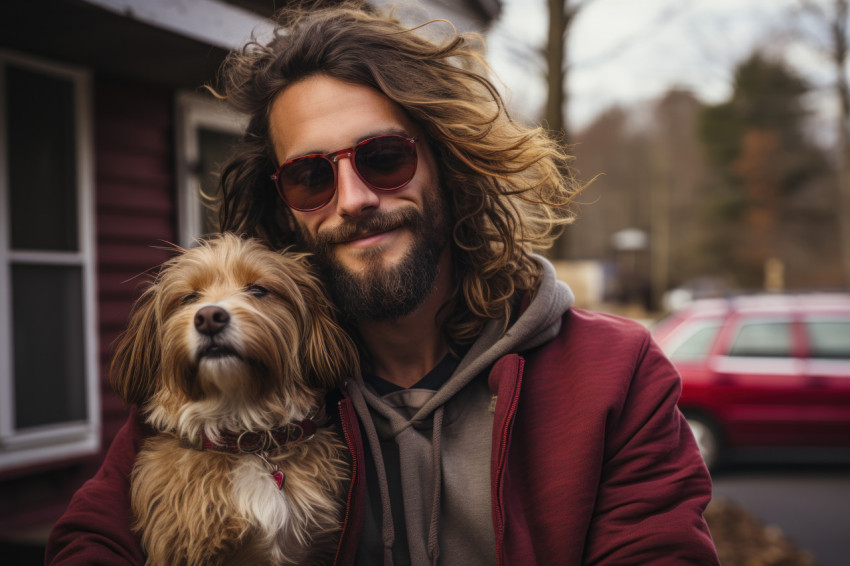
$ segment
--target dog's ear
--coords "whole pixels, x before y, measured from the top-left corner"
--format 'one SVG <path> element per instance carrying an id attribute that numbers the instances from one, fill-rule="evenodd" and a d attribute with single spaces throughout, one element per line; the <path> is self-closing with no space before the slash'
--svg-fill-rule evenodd
<path id="1" fill-rule="evenodd" d="M 154 392 L 155 383 L 158 378 L 160 362 L 159 355 L 159 323 L 155 308 L 155 285 L 147 289 L 133 306 L 127 329 L 119 336 L 114 356 L 111 364 L 109 377 L 110 385 L 125 403 L 141 408 Z"/>
<path id="2" fill-rule="evenodd" d="M 334 316 L 334 307 L 315 281 L 311 281 L 309 287 L 304 290 L 310 309 L 310 316 L 306 318 L 304 337 L 301 351 L 304 358 L 304 367 L 309 368 L 309 378 L 314 385 L 322 389 L 328 389 L 341 385 L 343 380 L 359 374 L 360 369 L 359 358 L 356 347 L 352 339 L 336 320 Z"/>

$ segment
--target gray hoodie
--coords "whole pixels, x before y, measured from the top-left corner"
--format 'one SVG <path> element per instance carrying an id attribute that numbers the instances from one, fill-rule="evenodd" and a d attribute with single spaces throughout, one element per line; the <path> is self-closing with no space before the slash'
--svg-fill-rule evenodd
<path id="1" fill-rule="evenodd" d="M 486 370 L 502 356 L 534 348 L 552 339 L 560 329 L 562 315 L 573 302 L 573 294 L 566 284 L 557 280 L 553 266 L 545 258 L 534 256 L 543 268 L 543 276 L 531 303 L 504 334 L 504 320 L 490 320 L 446 383 L 436 391 L 417 388 L 401 390 L 380 396 L 360 378 L 347 382 L 346 387 L 362 424 L 374 464 L 367 476 L 367 514 L 374 512 L 369 503 L 380 506 L 380 533 L 368 532 L 371 527 L 369 520 L 364 522 L 364 537 L 380 538 L 383 546 L 383 564 L 393 565 L 393 546 L 397 539 L 396 529 L 404 528 L 411 566 L 423 566 L 441 564 L 495 564 L 495 536 L 493 530 L 490 491 L 490 458 L 495 400 L 488 387 Z M 364 555 L 362 547 L 358 562 L 377 564 L 382 559 Z M 397 563 L 408 563 L 396 544 Z"/>

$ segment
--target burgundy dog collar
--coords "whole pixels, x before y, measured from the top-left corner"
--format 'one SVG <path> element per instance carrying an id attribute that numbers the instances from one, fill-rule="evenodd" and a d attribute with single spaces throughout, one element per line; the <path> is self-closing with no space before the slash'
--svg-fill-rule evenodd
<path id="1" fill-rule="evenodd" d="M 317 429 L 317 423 L 311 419 L 302 419 L 304 420 L 289 423 L 285 425 L 267 430 L 255 432 L 249 431 L 240 432 L 228 431 L 222 431 L 215 441 L 202 432 L 191 438 L 184 439 L 184 445 L 191 449 L 223 452 L 233 454 L 253 454 L 273 451 L 288 443 L 297 442 L 308 439 L 314 435 Z"/>

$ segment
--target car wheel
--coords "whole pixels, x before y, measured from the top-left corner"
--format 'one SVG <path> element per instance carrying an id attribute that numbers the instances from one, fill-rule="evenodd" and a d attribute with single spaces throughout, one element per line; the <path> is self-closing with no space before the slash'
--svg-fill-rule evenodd
<path id="1" fill-rule="evenodd" d="M 716 468 L 721 459 L 722 451 L 721 439 L 716 429 L 707 419 L 691 415 L 686 415 L 686 419 L 689 426 L 695 439 L 701 455 L 705 463 L 709 470 Z"/>

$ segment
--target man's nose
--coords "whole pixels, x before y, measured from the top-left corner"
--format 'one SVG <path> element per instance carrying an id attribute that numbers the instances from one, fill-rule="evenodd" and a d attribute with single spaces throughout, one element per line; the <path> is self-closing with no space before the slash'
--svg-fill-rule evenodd
<path id="1" fill-rule="evenodd" d="M 337 210 L 340 216 L 346 216 L 353 217 L 358 216 L 371 209 L 378 207 L 380 200 L 378 193 L 363 182 L 354 169 L 352 160 L 350 156 L 345 155 L 338 158 L 337 165 Z"/>

